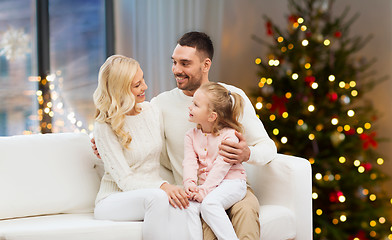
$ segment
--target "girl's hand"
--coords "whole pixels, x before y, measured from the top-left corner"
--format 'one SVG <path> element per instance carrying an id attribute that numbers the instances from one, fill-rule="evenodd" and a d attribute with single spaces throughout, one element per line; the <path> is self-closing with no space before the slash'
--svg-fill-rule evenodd
<path id="1" fill-rule="evenodd" d="M 181 209 L 186 209 L 189 205 L 188 196 L 183 189 L 177 186 L 169 184 L 170 183 L 165 182 L 159 187 L 167 193 L 169 199 L 169 203 L 175 208 L 178 206 Z"/>
<path id="2" fill-rule="evenodd" d="M 190 196 L 192 196 L 192 194 L 198 192 L 199 190 L 197 186 L 188 186 L 185 190 L 186 193 Z"/>
<path id="3" fill-rule="evenodd" d="M 192 199 L 200 203 L 204 200 L 203 199 L 202 195 L 198 192 L 197 193 L 193 193 Z"/>

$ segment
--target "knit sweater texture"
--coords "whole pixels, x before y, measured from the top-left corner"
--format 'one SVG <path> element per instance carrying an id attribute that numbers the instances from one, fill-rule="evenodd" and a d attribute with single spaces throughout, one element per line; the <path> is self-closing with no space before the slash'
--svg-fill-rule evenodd
<path id="1" fill-rule="evenodd" d="M 234 129 L 227 128 L 221 129 L 217 135 L 210 133 L 203 133 L 201 129 L 195 128 L 188 131 L 186 134 L 184 142 L 185 147 L 184 151 L 183 170 L 183 183 L 185 188 L 198 186 L 199 192 L 203 198 L 210 192 L 220 185 L 223 180 L 228 179 L 239 179 L 246 180 L 246 173 L 242 164 L 231 164 L 224 161 L 223 156 L 219 154 L 219 144 L 224 140 L 238 142 Z"/>
<path id="2" fill-rule="evenodd" d="M 102 178 L 100 188 L 96 198 L 96 203 L 100 200 L 108 196 L 113 193 L 145 188 L 159 188 L 164 182 L 159 175 L 159 169 L 160 165 L 159 160 L 162 148 L 161 116 L 158 109 L 148 102 L 140 103 L 142 110 L 138 115 L 126 116 L 124 130 L 131 135 L 132 139 L 127 150 L 122 147 L 112 129 L 108 124 L 95 122 L 94 135 L 97 147 L 104 165 L 105 172 Z"/>

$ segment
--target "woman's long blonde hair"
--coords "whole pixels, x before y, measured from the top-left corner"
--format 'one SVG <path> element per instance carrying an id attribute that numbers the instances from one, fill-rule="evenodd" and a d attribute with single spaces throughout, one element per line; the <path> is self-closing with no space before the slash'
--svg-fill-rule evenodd
<path id="1" fill-rule="evenodd" d="M 231 92 L 221 85 L 214 82 L 210 82 L 203 85 L 198 89 L 202 90 L 206 94 L 209 101 L 209 106 L 212 111 L 217 113 L 217 118 L 214 123 L 212 131 L 213 134 L 218 134 L 220 129 L 227 128 L 225 127 L 234 129 L 239 132 L 243 132 L 243 127 L 239 120 L 242 115 L 244 107 L 244 101 L 242 97 L 237 93 Z"/>
<path id="2" fill-rule="evenodd" d="M 97 122 L 109 124 L 123 147 L 127 148 L 132 139 L 129 133 L 124 131 L 123 127 L 125 122 L 125 115 L 135 107 L 135 96 L 132 94 L 131 89 L 132 82 L 139 67 L 139 63 L 135 60 L 121 55 L 111 55 L 100 68 L 98 79 L 98 86 L 93 95 L 93 98 L 96 109 L 95 119 Z"/>

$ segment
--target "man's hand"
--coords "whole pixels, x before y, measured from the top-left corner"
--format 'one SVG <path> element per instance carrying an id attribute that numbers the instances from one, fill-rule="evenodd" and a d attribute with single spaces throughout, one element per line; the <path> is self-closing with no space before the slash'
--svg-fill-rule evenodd
<path id="1" fill-rule="evenodd" d="M 97 158 L 101 159 L 101 158 L 98 151 L 95 143 L 95 139 L 93 138 L 92 137 L 91 142 L 93 145 L 92 144 L 92 149 L 94 153 L 97 157 Z"/>
<path id="2" fill-rule="evenodd" d="M 181 209 L 187 208 L 189 205 L 188 196 L 183 189 L 179 187 L 165 182 L 159 187 L 166 192 L 169 198 L 169 202 L 175 209 L 177 206 Z"/>
<path id="3" fill-rule="evenodd" d="M 236 131 L 235 133 L 239 140 L 239 142 L 238 143 L 226 140 L 222 142 L 218 149 L 220 149 L 219 154 L 223 156 L 224 161 L 225 161 L 231 164 L 237 164 L 248 161 L 250 157 L 250 150 L 246 141 L 243 135 L 240 133 Z"/>

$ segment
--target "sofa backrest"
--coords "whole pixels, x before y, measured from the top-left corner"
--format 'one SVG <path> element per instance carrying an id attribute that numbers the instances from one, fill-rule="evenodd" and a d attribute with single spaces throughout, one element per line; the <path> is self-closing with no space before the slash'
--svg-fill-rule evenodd
<path id="1" fill-rule="evenodd" d="M 96 158 L 91 149 L 88 135 L 80 133 L 61 133 L 57 134 L 42 134 L 22 136 L 0 137 L 0 219 L 59 213 L 80 213 L 93 211 L 95 198 L 100 185 L 100 179 L 95 168 Z"/>

